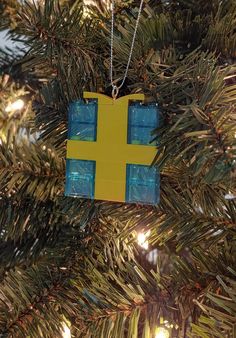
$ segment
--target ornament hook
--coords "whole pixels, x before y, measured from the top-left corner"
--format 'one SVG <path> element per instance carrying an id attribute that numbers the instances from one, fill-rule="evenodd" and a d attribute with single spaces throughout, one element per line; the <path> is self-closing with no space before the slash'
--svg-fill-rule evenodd
<path id="1" fill-rule="evenodd" d="M 119 92 L 119 88 L 115 85 L 113 85 L 112 88 L 112 97 L 114 101 L 117 97 Z"/>

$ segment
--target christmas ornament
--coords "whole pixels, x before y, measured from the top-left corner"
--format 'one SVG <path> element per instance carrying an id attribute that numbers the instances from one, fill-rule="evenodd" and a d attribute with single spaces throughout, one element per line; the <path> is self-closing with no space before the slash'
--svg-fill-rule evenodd
<path id="1" fill-rule="evenodd" d="M 89 102 L 78 101 L 71 104 L 69 110 L 69 139 L 67 145 L 66 190 L 66 195 L 120 202 L 129 202 L 149 204 L 157 204 L 159 200 L 159 175 L 156 167 L 150 167 L 156 153 L 155 144 L 150 145 L 150 132 L 158 126 L 158 112 L 156 104 L 147 106 L 137 102 L 129 105 L 130 101 L 144 101 L 144 94 L 138 94 L 128 95 L 117 99 L 120 89 L 123 85 L 127 76 L 142 8 L 143 0 L 141 0 L 125 73 L 120 85 L 113 81 L 113 51 L 114 29 L 114 0 L 112 0 L 111 45 L 110 68 L 110 78 L 112 89 L 112 99 L 102 94 L 85 92 L 83 97 Z"/>
<path id="2" fill-rule="evenodd" d="M 67 147 L 66 188 L 66 195 L 95 199 L 123 202 L 150 204 L 157 204 L 159 200 L 159 174 L 157 168 L 151 165 L 156 153 L 156 143 L 150 144 L 152 130 L 158 126 L 158 109 L 156 104 L 146 105 L 140 103 L 145 99 L 143 94 L 128 95 L 115 100 L 102 94 L 85 92 L 83 97 L 89 102 L 79 101 L 70 104 L 69 113 L 69 131 Z M 140 101 L 134 103 L 128 104 L 132 101 Z"/>

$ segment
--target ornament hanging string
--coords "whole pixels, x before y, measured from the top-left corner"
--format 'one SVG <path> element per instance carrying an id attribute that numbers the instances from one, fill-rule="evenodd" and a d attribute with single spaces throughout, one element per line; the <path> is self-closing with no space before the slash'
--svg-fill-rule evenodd
<path id="1" fill-rule="evenodd" d="M 110 60 L 110 78 L 112 89 L 112 95 L 113 99 L 116 99 L 122 86 L 123 86 L 127 76 L 131 60 L 134 47 L 135 40 L 137 32 L 138 25 L 140 20 L 142 8 L 144 0 L 141 0 L 140 4 L 137 18 L 133 36 L 131 44 L 130 51 L 126 68 L 125 73 L 120 85 L 118 87 L 113 80 L 113 54 L 114 34 L 114 4 L 115 0 L 112 0 L 111 3 L 111 39 Z"/>

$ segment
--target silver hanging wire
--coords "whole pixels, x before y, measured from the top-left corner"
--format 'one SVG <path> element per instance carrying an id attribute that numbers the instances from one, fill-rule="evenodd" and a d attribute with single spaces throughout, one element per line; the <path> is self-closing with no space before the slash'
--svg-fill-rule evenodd
<path id="1" fill-rule="evenodd" d="M 116 99 L 119 93 L 119 91 L 124 84 L 125 81 L 127 77 L 128 71 L 130 64 L 134 47 L 135 40 L 137 32 L 138 25 L 140 20 L 142 8 L 144 0 L 141 0 L 140 4 L 137 18 L 133 36 L 130 51 L 126 68 L 124 76 L 122 81 L 120 85 L 118 87 L 113 80 L 113 55 L 114 35 L 114 4 L 115 0 L 112 0 L 111 3 L 111 39 L 110 60 L 110 78 L 112 89 L 112 95 L 113 99 Z"/>

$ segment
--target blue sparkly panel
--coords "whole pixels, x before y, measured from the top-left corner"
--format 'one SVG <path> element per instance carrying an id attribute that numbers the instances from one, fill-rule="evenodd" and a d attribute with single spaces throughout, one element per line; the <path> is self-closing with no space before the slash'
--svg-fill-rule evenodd
<path id="1" fill-rule="evenodd" d="M 128 144 L 135 144 L 150 145 L 150 141 L 154 138 L 151 136 L 152 131 L 158 127 L 159 118 L 159 114 L 158 109 L 156 104 L 151 104 L 147 106 L 142 105 L 138 104 L 134 104 L 129 107 L 128 120 Z M 153 142 L 152 145 L 156 145 Z"/>
<path id="2" fill-rule="evenodd" d="M 94 161 L 67 159 L 66 164 L 66 186 L 65 195 L 70 196 L 77 196 L 85 198 L 89 198 L 94 199 L 95 172 L 95 168 L 96 162 Z"/>
<path id="3" fill-rule="evenodd" d="M 160 182 L 159 173 L 156 167 L 144 166 L 146 165 L 127 164 L 126 183 L 126 201 L 132 203 L 141 203 L 155 205 L 159 202 L 159 188 Z"/>
<path id="4" fill-rule="evenodd" d="M 68 138 L 71 140 L 92 141 L 96 141 L 97 127 L 97 102 L 93 100 L 85 103 L 81 100 L 70 103 L 69 110 L 69 121 Z"/>

